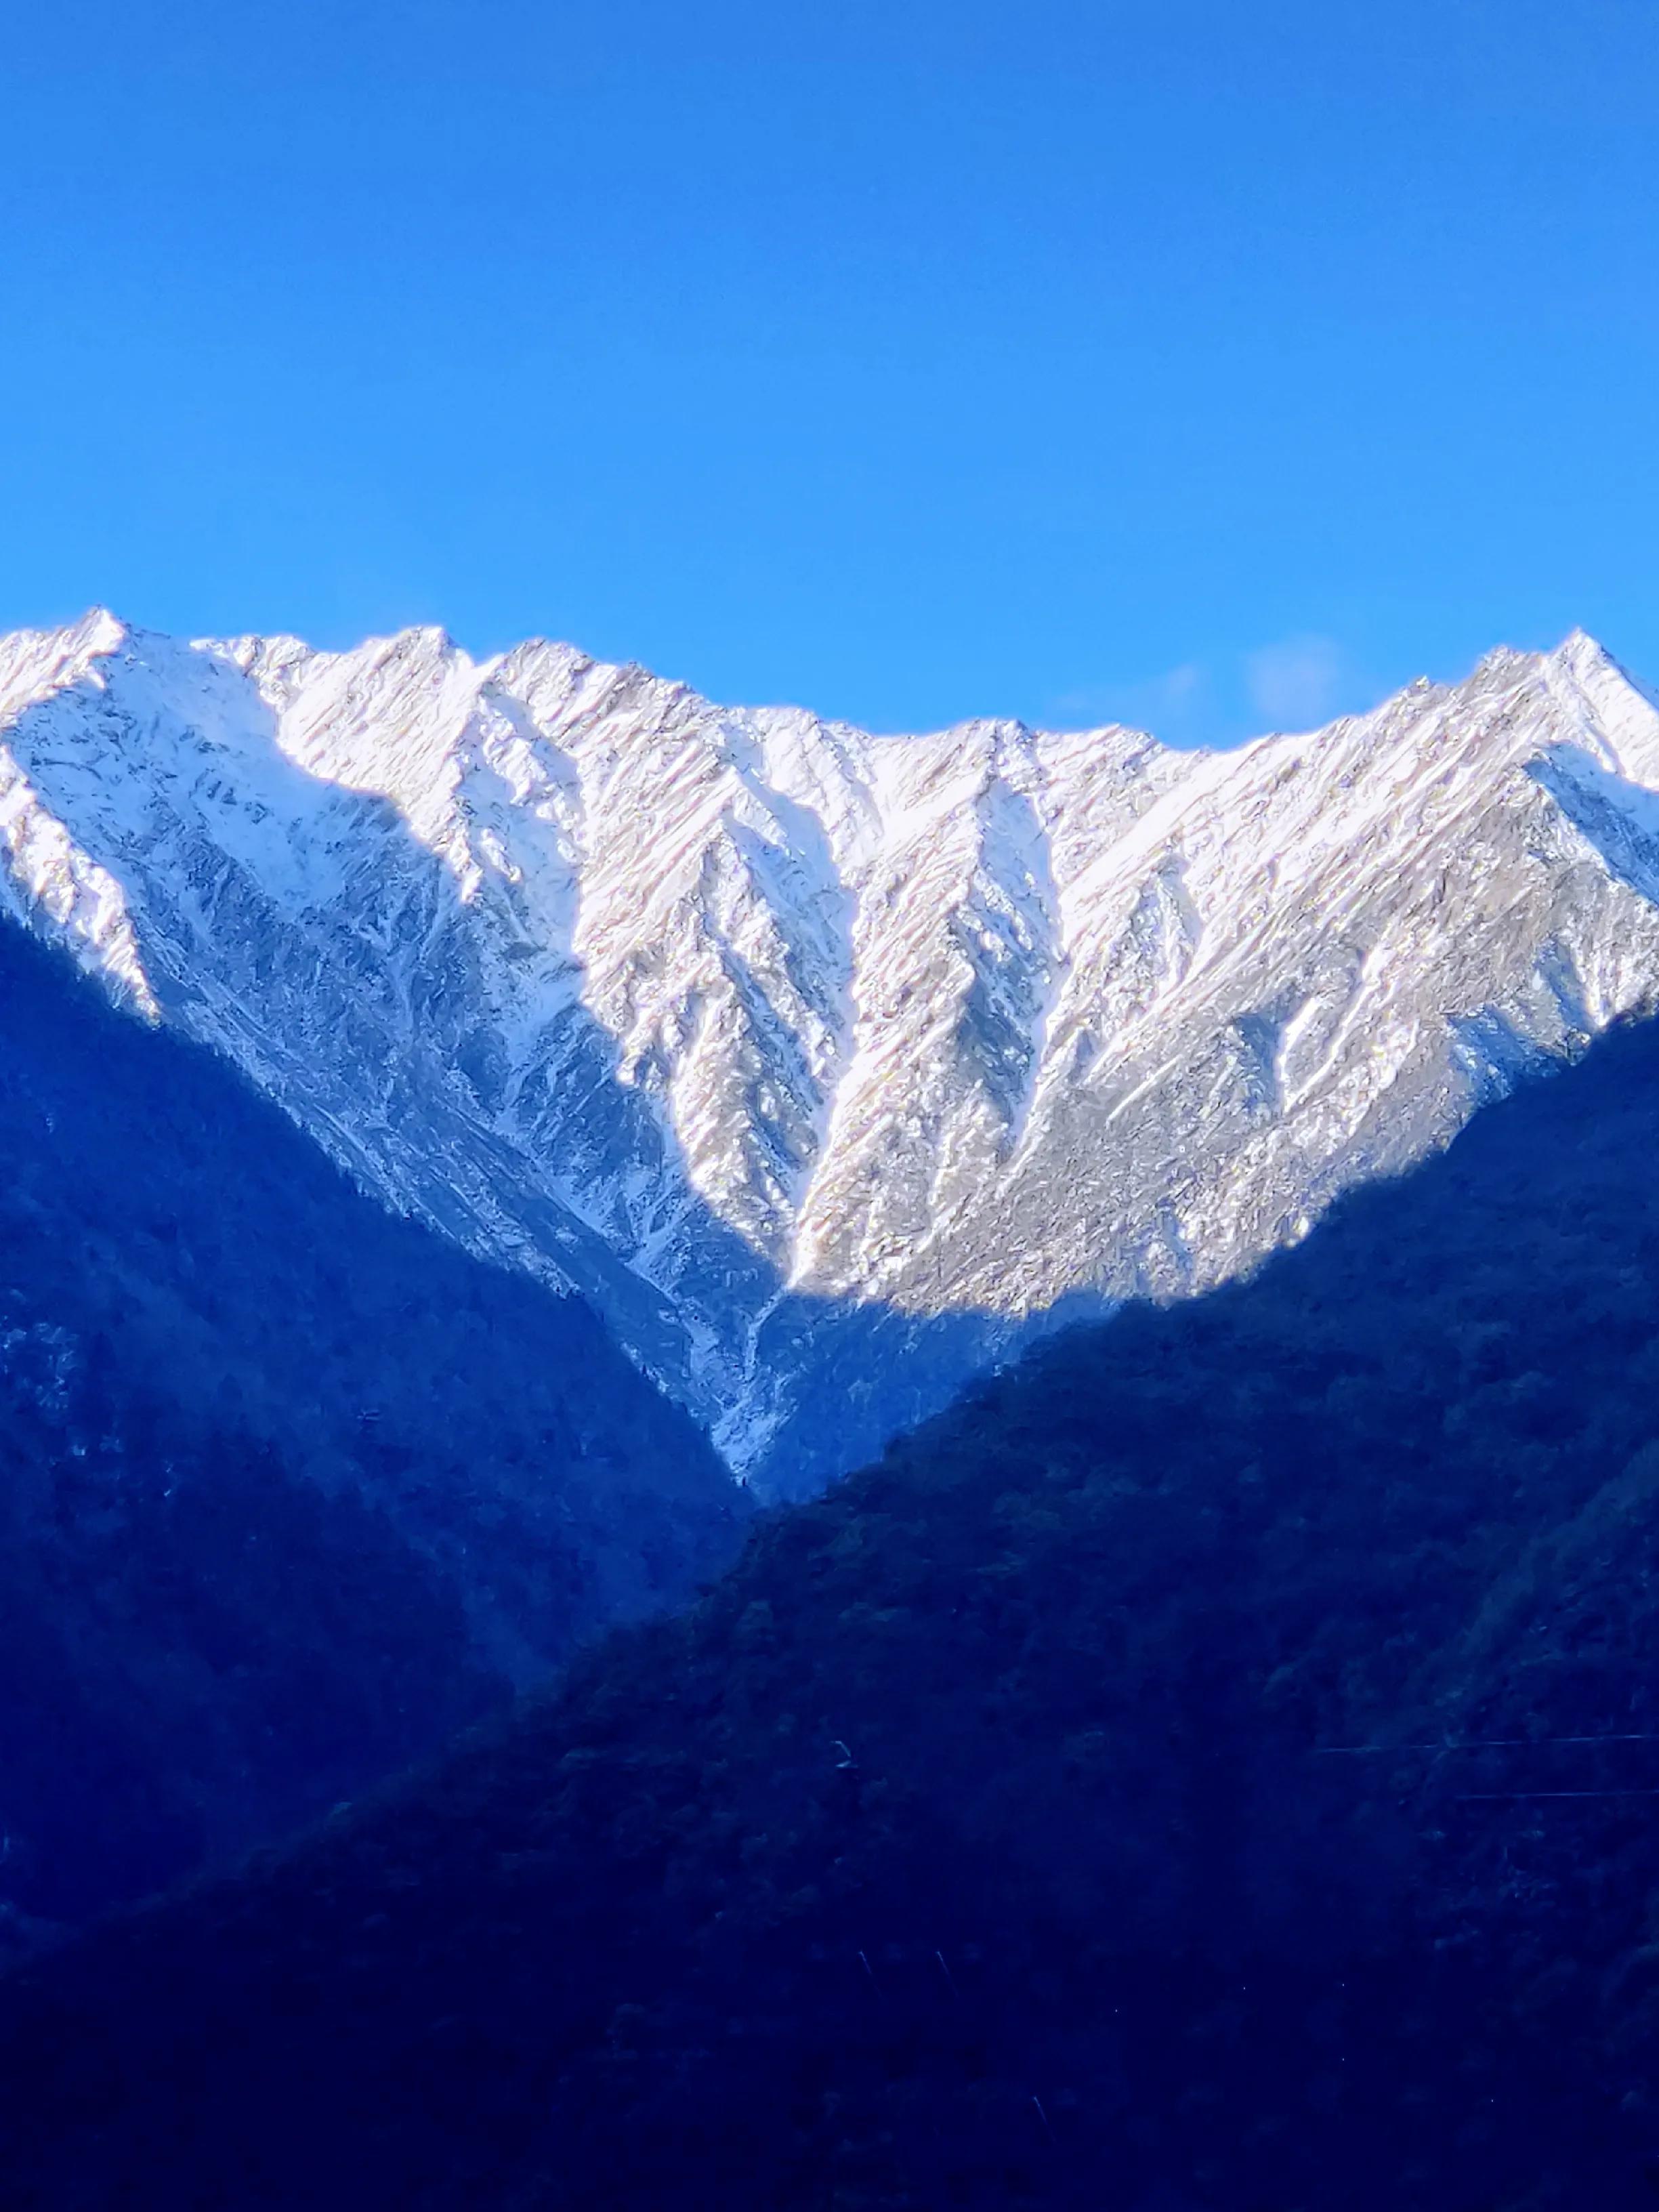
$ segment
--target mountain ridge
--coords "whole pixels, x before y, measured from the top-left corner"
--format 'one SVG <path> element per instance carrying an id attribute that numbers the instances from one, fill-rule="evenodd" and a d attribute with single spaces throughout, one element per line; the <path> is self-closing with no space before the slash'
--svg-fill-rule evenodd
<path id="1" fill-rule="evenodd" d="M 98 614 L 68 629 L 0 640 L 0 827 L 14 910 L 72 949 L 129 1003 L 224 1051 L 372 1190 L 468 1245 L 592 1298 L 631 1355 L 703 1419 L 740 1473 L 785 1480 L 877 1337 L 912 1367 L 903 1404 L 872 1386 L 819 1474 L 851 1462 L 1064 1306 L 1103 1311 L 1127 1295 L 1176 1296 L 1236 1273 L 1302 1231 L 1341 1188 L 1422 1157 L 1528 1067 L 1572 1056 L 1611 1018 L 1650 1006 L 1659 982 L 1659 709 L 1583 632 L 1542 656 L 1499 649 L 1459 686 L 1417 683 L 1370 714 L 1222 752 L 1181 753 L 1124 727 L 1054 733 L 988 720 L 921 737 L 872 736 L 797 708 L 722 709 L 684 685 L 537 640 L 477 662 L 432 628 L 330 653 L 285 637 L 175 643 Z"/>

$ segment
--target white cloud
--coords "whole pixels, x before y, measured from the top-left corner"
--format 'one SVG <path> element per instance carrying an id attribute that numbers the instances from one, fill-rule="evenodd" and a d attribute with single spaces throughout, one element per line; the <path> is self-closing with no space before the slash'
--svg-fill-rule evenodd
<path id="1" fill-rule="evenodd" d="M 1347 671 L 1342 649 L 1332 638 L 1305 634 L 1265 647 L 1246 656 L 1244 665 L 1247 690 L 1252 707 L 1265 721 L 1279 729 L 1304 729 L 1322 725 L 1338 712 L 1338 700 Z"/>
<path id="2" fill-rule="evenodd" d="M 1186 661 L 1152 677 L 1081 685 L 1050 699 L 1048 710 L 1064 726 L 1077 728 L 1115 722 L 1147 732 L 1163 742 L 1180 747 L 1235 745 L 1268 731 L 1306 731 L 1323 725 L 1370 696 L 1370 684 L 1336 639 L 1304 632 L 1224 659 Z"/>
<path id="3" fill-rule="evenodd" d="M 1174 744 L 1191 742 L 1196 726 L 1205 719 L 1208 709 L 1209 677 L 1204 666 L 1188 661 L 1151 678 L 1073 690 L 1054 700 L 1054 709 L 1065 719 L 1127 724 Z"/>

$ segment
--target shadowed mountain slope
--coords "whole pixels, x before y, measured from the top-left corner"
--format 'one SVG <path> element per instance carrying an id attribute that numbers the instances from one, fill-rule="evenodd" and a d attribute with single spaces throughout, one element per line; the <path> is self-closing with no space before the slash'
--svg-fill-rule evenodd
<path id="1" fill-rule="evenodd" d="M 740 1503 L 702 1437 L 613 1347 L 590 1312 L 381 1210 L 216 1055 L 114 1011 L 65 961 L 8 923 L 0 932 L 0 1901 L 30 1919 L 70 1920 L 300 1823 L 413 1757 L 563 1657 L 600 1623 L 685 1593 L 733 1541 Z"/>
<path id="2" fill-rule="evenodd" d="M 1654 1902 L 1659 1896 L 1659 1030 L 1618 1032 L 1576 1069 L 1496 1105 L 1427 1167 L 1343 1200 L 1320 1230 L 1242 1285 L 1059 1339 L 815 1504 L 775 1515 L 690 1615 L 621 1632 L 584 1656 L 552 1695 L 299 1846 L 37 1963 L 0 1994 L 0 2073 L 15 2202 L 37 2212 L 176 2207 L 570 2208 L 1120 2207 L 1133 2212 L 1505 2212 L 1650 2207 L 1659 2191 Z"/>

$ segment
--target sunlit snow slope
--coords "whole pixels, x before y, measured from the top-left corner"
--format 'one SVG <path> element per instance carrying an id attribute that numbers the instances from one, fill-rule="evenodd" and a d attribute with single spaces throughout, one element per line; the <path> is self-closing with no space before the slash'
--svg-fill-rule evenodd
<path id="1" fill-rule="evenodd" d="M 1659 710 L 1583 635 L 1546 657 L 1499 651 L 1456 688 L 1418 684 L 1371 715 L 1222 753 L 1177 752 L 1121 727 L 1060 735 L 985 721 L 921 738 L 876 737 L 797 711 L 721 709 L 678 685 L 540 641 L 477 663 L 433 629 L 325 654 L 286 637 L 180 644 L 98 615 L 70 629 L 0 640 L 0 826 L 9 899 L 138 1008 L 221 1048 L 370 1187 L 477 1250 L 509 1258 L 590 1297 L 631 1352 L 712 1425 L 735 1466 L 787 1480 L 790 1458 L 855 1455 L 1054 1305 L 1201 1287 L 1296 1233 L 1344 1186 L 1432 1150 L 1523 1068 L 1659 998 Z"/>

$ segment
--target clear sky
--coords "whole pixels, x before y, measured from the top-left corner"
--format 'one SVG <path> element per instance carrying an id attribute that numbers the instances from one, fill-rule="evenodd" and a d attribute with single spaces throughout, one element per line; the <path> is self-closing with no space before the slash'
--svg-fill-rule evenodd
<path id="1" fill-rule="evenodd" d="M 1186 742 L 1322 719 L 1423 672 L 1455 675 L 1496 641 L 1546 645 L 1578 623 L 1659 681 L 1659 5 L 1645 0 L 619 0 L 46 1 L 8 11 L 0 82 L 0 627 L 64 618 L 100 600 L 140 623 L 188 633 L 288 629 L 330 645 L 410 622 L 440 621 L 475 653 L 538 632 L 651 665 L 730 701 L 798 701 L 889 729 L 991 712 L 1073 725 L 1119 716 Z"/>

